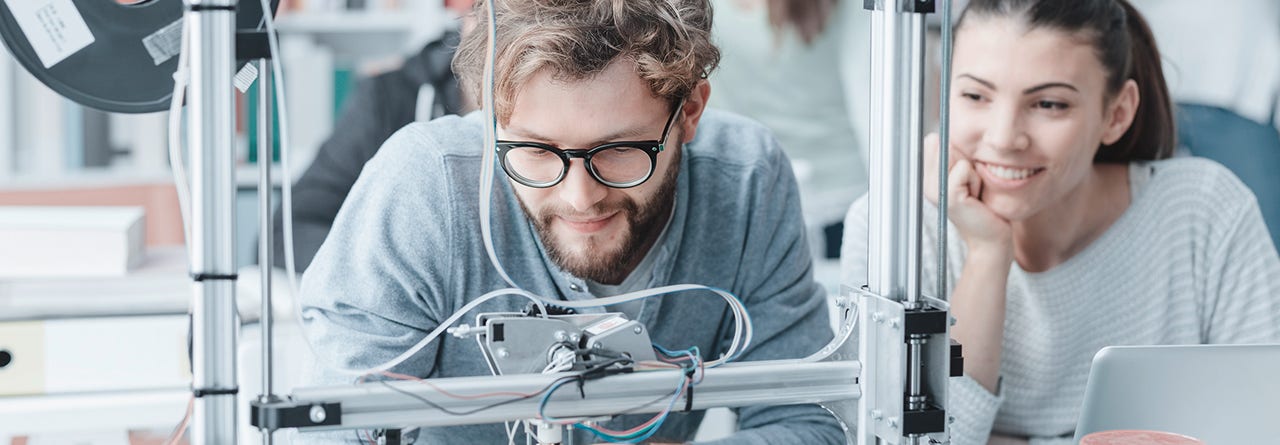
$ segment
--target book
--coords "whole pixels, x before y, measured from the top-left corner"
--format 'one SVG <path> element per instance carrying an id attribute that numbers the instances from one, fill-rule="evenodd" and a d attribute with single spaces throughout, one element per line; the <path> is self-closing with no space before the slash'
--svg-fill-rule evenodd
<path id="1" fill-rule="evenodd" d="M 140 207 L 114 207 L 0 206 L 0 253 L 0 278 L 103 276 L 122 276 L 138 264 L 142 258 L 145 241 L 144 209 Z"/>

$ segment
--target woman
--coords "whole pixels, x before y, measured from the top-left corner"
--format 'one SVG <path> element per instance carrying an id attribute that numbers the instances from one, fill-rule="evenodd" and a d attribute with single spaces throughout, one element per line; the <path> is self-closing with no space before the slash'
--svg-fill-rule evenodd
<path id="1" fill-rule="evenodd" d="M 1228 170 L 1210 161 L 1192 158 L 1168 159 L 1173 150 L 1175 129 L 1155 43 L 1142 17 L 1125 0 L 972 0 L 959 21 L 954 50 L 948 202 L 949 215 L 948 284 L 955 323 L 951 334 L 965 346 L 965 378 L 953 379 L 950 389 L 953 443 L 1071 443 L 1092 356 L 1104 346 L 1125 344 L 1280 343 L 1280 259 L 1266 232 L 1254 197 Z M 846 283 L 866 283 L 867 205 L 865 197 L 854 204 L 847 216 L 842 271 Z M 933 240 L 925 240 L 924 289 L 935 289 Z M 934 238 L 936 210 L 926 206 L 926 238 Z M 936 161 L 936 138 L 932 138 L 931 158 Z"/>

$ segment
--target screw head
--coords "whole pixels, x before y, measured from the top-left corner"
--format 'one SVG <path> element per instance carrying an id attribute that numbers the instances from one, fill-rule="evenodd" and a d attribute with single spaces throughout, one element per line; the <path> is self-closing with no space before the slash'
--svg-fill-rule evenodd
<path id="1" fill-rule="evenodd" d="M 640 326 L 635 326 L 633 330 L 633 332 L 637 335 L 639 335 L 643 333 L 643 328 Z"/>
<path id="2" fill-rule="evenodd" d="M 896 417 L 892 417 L 888 419 L 888 423 L 890 427 L 891 428 L 896 429 L 898 426 L 898 420 Z"/>
<path id="3" fill-rule="evenodd" d="M 878 421 L 883 419 L 883 415 L 881 411 L 879 410 L 872 410 L 872 418 Z"/>
<path id="4" fill-rule="evenodd" d="M 323 406 L 319 405 L 312 405 L 309 411 L 309 418 L 312 422 L 317 424 L 321 423 L 325 421 L 327 417 L 327 413 Z"/>
<path id="5" fill-rule="evenodd" d="M 555 340 L 560 341 L 565 341 L 569 338 L 568 333 L 562 330 L 554 332 L 554 336 Z"/>
<path id="6" fill-rule="evenodd" d="M 500 348 L 496 350 L 496 355 L 501 358 L 505 358 L 509 356 L 510 354 L 508 350 L 504 348 Z"/>

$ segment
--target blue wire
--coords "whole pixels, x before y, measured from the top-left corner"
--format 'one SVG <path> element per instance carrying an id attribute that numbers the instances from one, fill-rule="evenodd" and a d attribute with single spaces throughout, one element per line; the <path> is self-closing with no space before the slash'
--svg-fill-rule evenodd
<path id="1" fill-rule="evenodd" d="M 682 374 L 669 404 L 657 422 L 650 426 L 642 430 L 635 433 L 624 436 L 616 436 L 596 430 L 596 429 L 586 425 L 580 424 L 578 426 L 583 429 L 588 430 L 598 437 L 614 443 L 636 443 L 646 440 L 654 435 L 663 424 L 670 414 L 683 391 L 685 380 Z"/>
<path id="2" fill-rule="evenodd" d="M 668 406 L 662 413 L 660 418 L 652 425 L 634 433 L 622 436 L 609 434 L 584 424 L 577 424 L 577 427 L 588 431 L 600 438 L 613 443 L 635 443 L 644 441 L 653 436 L 666 421 L 683 391 L 686 377 L 682 373 Z M 680 352 L 673 352 L 654 344 L 654 348 L 671 357 L 689 357 L 691 364 L 687 367 L 681 366 L 683 371 L 696 370 L 700 362 L 700 356 L 696 346 Z M 562 420 L 545 414 L 545 410 L 551 396 L 562 386 L 571 380 L 562 380 L 553 384 L 544 395 L 540 401 L 538 411 L 540 417 L 549 422 L 557 422 Z M 691 380 L 690 387 L 694 384 Z"/>

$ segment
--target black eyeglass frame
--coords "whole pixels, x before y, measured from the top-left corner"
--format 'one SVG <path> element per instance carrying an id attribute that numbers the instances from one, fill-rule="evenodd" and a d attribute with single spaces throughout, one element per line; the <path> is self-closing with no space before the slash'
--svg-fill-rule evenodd
<path id="1" fill-rule="evenodd" d="M 588 149 L 561 149 L 544 143 L 528 141 L 512 141 L 500 140 L 496 141 L 496 149 L 499 159 L 499 163 L 509 178 L 523 185 L 534 188 L 549 188 L 558 185 L 565 177 L 571 165 L 571 158 L 583 158 L 586 169 L 595 180 L 608 187 L 623 189 L 638 186 L 651 178 L 656 168 L 656 155 L 665 150 L 665 144 L 676 117 L 683 107 L 683 100 L 680 100 L 665 124 L 661 139 L 644 141 L 620 141 L 607 143 Z M 604 150 L 620 147 L 638 148 L 648 155 L 650 162 L 649 170 L 643 177 L 633 181 L 624 183 L 611 182 L 603 179 L 595 169 L 591 161 L 594 155 Z M 554 154 L 562 161 L 563 165 L 560 173 L 554 180 L 543 182 L 535 182 L 518 174 L 508 167 L 506 159 L 508 152 L 516 148 L 538 148 Z"/>

